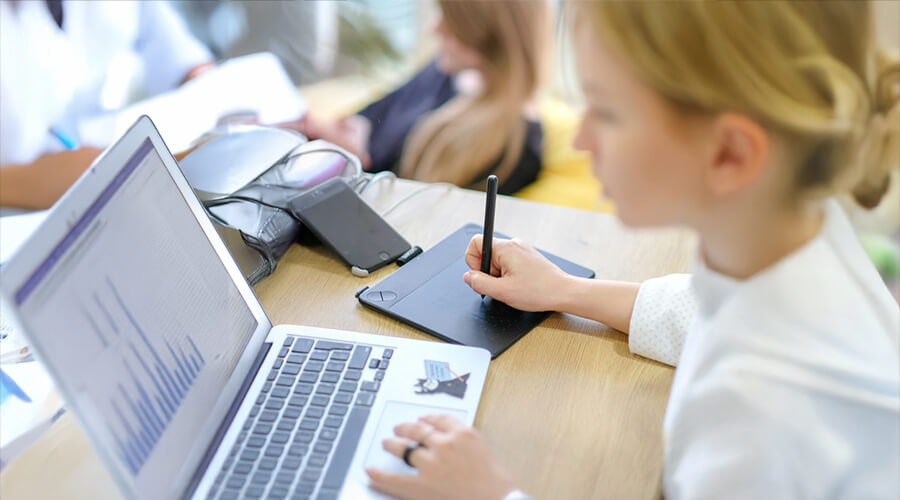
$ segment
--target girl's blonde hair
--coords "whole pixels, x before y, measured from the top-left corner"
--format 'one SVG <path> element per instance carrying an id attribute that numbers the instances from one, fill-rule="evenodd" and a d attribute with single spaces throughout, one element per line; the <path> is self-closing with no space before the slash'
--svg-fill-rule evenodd
<path id="1" fill-rule="evenodd" d="M 796 189 L 820 195 L 849 190 L 860 204 L 870 209 L 878 204 L 900 162 L 900 64 L 895 56 L 876 50 L 871 5 L 863 0 L 837 1 L 715 1 L 705 0 L 688 2 L 643 2 L 603 1 L 580 4 L 589 10 L 597 35 L 626 57 L 643 80 L 671 101 L 684 108 L 702 112 L 734 111 L 745 114 L 783 135 L 803 155 L 795 178 Z"/>
<path id="2" fill-rule="evenodd" d="M 440 0 L 445 26 L 462 44 L 477 51 L 482 57 L 483 65 L 480 69 L 483 81 L 481 92 L 474 96 L 457 96 L 436 110 L 420 118 L 407 139 L 400 162 L 400 176 L 431 182 L 444 181 L 463 186 L 478 185 L 488 173 L 495 173 L 502 180 L 515 168 L 525 141 L 526 125 L 522 112 L 524 104 L 531 98 L 538 86 L 544 61 L 548 27 L 548 7 L 543 0 L 517 1 L 478 1 Z M 501 164 L 492 172 L 487 171 L 499 160 Z"/>

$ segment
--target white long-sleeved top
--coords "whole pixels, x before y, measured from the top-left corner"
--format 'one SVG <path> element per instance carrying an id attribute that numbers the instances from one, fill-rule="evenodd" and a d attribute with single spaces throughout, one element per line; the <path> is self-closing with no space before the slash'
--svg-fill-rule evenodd
<path id="1" fill-rule="evenodd" d="M 63 149 L 63 145 L 47 131 L 52 126 L 62 128 L 76 139 L 78 120 L 103 111 L 101 95 L 108 84 L 112 65 L 136 60 L 143 65 L 144 89 L 152 95 L 176 87 L 192 67 L 212 60 L 212 55 L 191 33 L 169 4 L 161 1 L 63 1 L 63 25 L 58 28 L 44 1 L 18 1 L 0 0 L 0 165 L 31 162 L 42 154 Z M 109 144 L 90 144 L 103 147 Z"/>
<path id="2" fill-rule="evenodd" d="M 829 498 L 900 499 L 900 310 L 863 251 L 842 211 L 834 201 L 827 203 L 825 221 L 819 235 L 792 254 L 747 280 L 737 281 L 713 272 L 698 261 L 692 275 L 674 275 L 646 281 L 639 291 L 631 321 L 629 343 L 633 352 L 677 367 L 664 422 L 664 489 L 667 499 L 824 499 Z"/>

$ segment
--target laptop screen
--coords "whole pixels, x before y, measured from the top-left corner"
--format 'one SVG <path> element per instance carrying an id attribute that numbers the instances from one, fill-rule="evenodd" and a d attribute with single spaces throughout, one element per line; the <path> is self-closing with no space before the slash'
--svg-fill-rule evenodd
<path id="1" fill-rule="evenodd" d="M 15 292 L 14 299 L 33 332 L 39 333 L 42 357 L 57 375 L 64 375 L 82 410 L 82 415 L 99 428 L 106 449 L 114 451 L 119 466 L 142 496 L 160 498 L 170 493 L 171 485 L 158 479 L 175 477 L 258 324 L 151 142 L 144 141 L 83 214 L 74 214 L 67 233 Z"/>

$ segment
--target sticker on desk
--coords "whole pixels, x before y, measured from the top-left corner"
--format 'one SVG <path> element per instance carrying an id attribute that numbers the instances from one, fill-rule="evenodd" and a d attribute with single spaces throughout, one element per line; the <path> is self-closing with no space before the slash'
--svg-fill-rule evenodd
<path id="1" fill-rule="evenodd" d="M 431 394 L 444 393 L 462 399 L 467 388 L 467 380 L 471 374 L 458 375 L 450 368 L 449 363 L 430 360 L 424 360 L 426 378 L 422 379 L 420 378 L 415 386 L 417 389 L 416 394 Z"/>

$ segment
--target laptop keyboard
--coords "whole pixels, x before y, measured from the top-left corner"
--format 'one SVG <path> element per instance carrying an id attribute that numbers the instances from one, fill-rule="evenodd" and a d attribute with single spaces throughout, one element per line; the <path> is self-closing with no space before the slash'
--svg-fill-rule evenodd
<path id="1" fill-rule="evenodd" d="M 277 358 L 258 397 L 209 494 L 209 499 L 266 498 L 313 499 L 317 500 L 336 499 L 345 478 L 381 382 L 390 364 L 393 350 L 374 346 L 300 337 L 288 337 L 280 348 Z"/>

